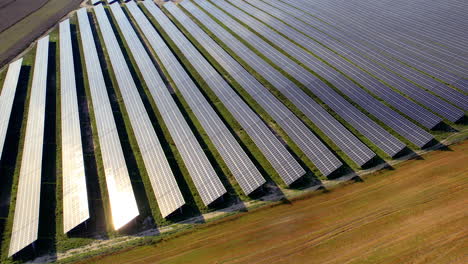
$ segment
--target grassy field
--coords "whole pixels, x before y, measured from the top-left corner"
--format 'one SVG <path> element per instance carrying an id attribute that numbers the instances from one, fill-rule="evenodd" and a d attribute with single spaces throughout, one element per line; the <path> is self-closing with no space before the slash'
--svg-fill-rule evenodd
<path id="1" fill-rule="evenodd" d="M 293 201 L 287 201 L 267 208 L 240 214 L 202 226 L 194 231 L 154 245 L 136 248 L 112 255 L 95 258 L 79 263 L 265 263 L 459 263 L 467 263 L 468 258 L 466 254 L 468 214 L 466 210 L 468 178 L 467 179 L 468 141 L 446 149 L 436 151 L 414 160 L 405 162 L 397 166 L 398 170 L 391 169 L 366 177 L 360 182 L 310 195 Z"/>

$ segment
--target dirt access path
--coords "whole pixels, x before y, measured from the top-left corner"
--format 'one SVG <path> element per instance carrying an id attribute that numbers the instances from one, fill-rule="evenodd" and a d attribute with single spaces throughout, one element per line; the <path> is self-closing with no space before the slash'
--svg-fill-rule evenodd
<path id="1" fill-rule="evenodd" d="M 468 244 L 468 211 L 466 207 L 468 200 L 468 141 L 444 150 L 439 150 L 428 154 L 419 159 L 405 162 L 397 165 L 397 169 L 376 174 L 364 178 L 363 182 L 339 187 L 330 191 L 287 203 L 241 214 L 211 223 L 191 233 L 150 246 L 141 247 L 108 256 L 94 258 L 80 263 L 140 263 L 318 263 L 323 264 L 340 263 L 433 263 L 442 264 L 468 263 L 468 257 L 465 250 Z"/>

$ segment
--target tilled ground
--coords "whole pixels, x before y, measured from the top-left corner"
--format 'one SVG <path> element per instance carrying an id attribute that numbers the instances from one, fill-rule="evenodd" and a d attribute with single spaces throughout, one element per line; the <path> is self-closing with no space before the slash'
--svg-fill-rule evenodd
<path id="1" fill-rule="evenodd" d="M 51 28 L 63 17 L 71 11 L 79 7 L 82 0 L 27 0 L 0 0 L 0 67 L 2 67 L 12 59 L 28 47 L 32 42 Z"/>

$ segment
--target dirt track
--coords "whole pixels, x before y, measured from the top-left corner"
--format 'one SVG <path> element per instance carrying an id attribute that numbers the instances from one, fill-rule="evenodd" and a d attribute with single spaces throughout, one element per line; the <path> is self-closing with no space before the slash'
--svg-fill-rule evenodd
<path id="1" fill-rule="evenodd" d="M 468 240 L 468 215 L 466 208 L 468 193 L 468 170 L 466 165 L 468 160 L 468 141 L 447 150 L 434 152 L 417 159 L 399 165 L 397 170 L 384 172 L 365 178 L 364 182 L 335 189 L 328 193 L 317 195 L 304 199 L 226 219 L 209 225 L 192 233 L 152 246 L 142 247 L 109 256 L 96 258 L 82 263 L 141 263 L 321 263 L 422 263 L 447 264 L 468 263 L 468 257 L 465 251 Z"/>

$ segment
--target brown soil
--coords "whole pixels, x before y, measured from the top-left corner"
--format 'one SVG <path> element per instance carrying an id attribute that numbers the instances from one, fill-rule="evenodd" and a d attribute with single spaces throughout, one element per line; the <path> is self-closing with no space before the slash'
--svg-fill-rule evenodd
<path id="1" fill-rule="evenodd" d="M 0 4 L 0 17 L 2 18 L 0 21 L 0 33 L 28 15 L 42 7 L 49 0 L 37 0 L 33 1 L 27 0 L 7 0 L 9 1 L 2 0 L 3 4 Z"/>
<path id="2" fill-rule="evenodd" d="M 63 17 L 71 11 L 79 7 L 81 0 L 0 0 L 0 52 L 0 68 L 2 67 L 29 46 L 32 42 L 51 28 Z"/>

